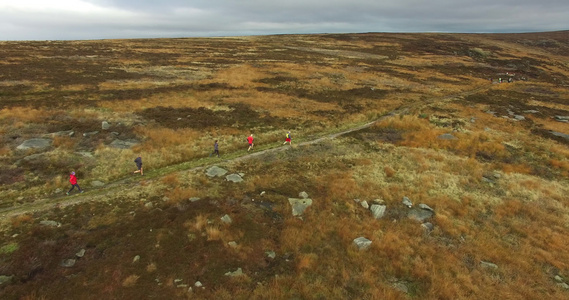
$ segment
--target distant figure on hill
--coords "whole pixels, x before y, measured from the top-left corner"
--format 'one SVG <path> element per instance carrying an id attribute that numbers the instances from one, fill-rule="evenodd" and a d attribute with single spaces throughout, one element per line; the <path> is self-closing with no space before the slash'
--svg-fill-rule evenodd
<path id="1" fill-rule="evenodd" d="M 215 140 L 214 147 L 214 151 L 209 155 L 210 157 L 215 154 L 217 154 L 217 157 L 220 157 L 218 147 L 218 140 Z"/>
<path id="2" fill-rule="evenodd" d="M 69 182 L 70 182 L 72 186 L 70 190 L 65 194 L 68 195 L 69 195 L 72 190 L 76 187 L 77 187 L 80 193 L 83 193 L 83 191 L 80 187 L 77 182 L 77 178 L 76 177 L 75 172 L 71 172 Z"/>
<path id="3" fill-rule="evenodd" d="M 292 138 L 289 130 L 286 135 L 286 138 L 284 143 L 283 144 L 283 145 L 287 143 L 287 142 L 291 145 L 292 145 L 291 138 Z"/>
<path id="4" fill-rule="evenodd" d="M 140 154 L 134 161 L 136 164 L 138 170 L 133 172 L 133 174 L 140 173 L 142 176 L 143 174 L 142 159 Z"/>
<path id="5" fill-rule="evenodd" d="M 249 144 L 249 146 L 248 151 L 252 149 L 254 145 L 253 140 L 254 142 L 253 134 L 249 134 L 251 135 L 247 138 L 247 140 Z"/>

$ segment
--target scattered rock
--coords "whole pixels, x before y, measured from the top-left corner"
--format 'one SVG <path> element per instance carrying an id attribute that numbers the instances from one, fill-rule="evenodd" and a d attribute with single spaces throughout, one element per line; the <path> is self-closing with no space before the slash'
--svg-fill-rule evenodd
<path id="1" fill-rule="evenodd" d="M 481 260 L 480 265 L 482 268 L 493 269 L 498 269 L 498 266 L 496 264 L 489 262 L 482 261 Z"/>
<path id="2" fill-rule="evenodd" d="M 8 283 L 12 280 L 14 276 L 12 275 L 13 276 L 0 275 L 0 285 L 5 284 L 3 283 Z"/>
<path id="3" fill-rule="evenodd" d="M 227 243 L 229 244 L 228 245 L 232 248 L 237 248 L 237 243 L 235 241 L 231 241 Z"/>
<path id="4" fill-rule="evenodd" d="M 372 211 L 372 215 L 373 215 L 375 219 L 379 219 L 383 217 L 385 213 L 386 207 L 386 205 L 380 205 L 374 204 L 373 206 L 372 204 L 370 210 Z"/>
<path id="5" fill-rule="evenodd" d="M 242 182 L 243 180 L 241 176 L 237 174 L 231 174 L 226 176 L 226 180 L 231 181 L 235 183 Z"/>
<path id="6" fill-rule="evenodd" d="M 34 139 L 26 140 L 15 149 L 20 150 L 37 149 L 41 149 L 40 150 L 50 147 L 52 142 L 51 139 L 46 139 L 36 138 Z"/>
<path id="7" fill-rule="evenodd" d="M 360 204 L 360 205 L 366 209 L 369 209 L 369 203 L 368 205 L 367 201 L 363 200 L 365 201 L 361 201 Z"/>
<path id="8" fill-rule="evenodd" d="M 447 133 L 445 134 L 440 135 L 439 134 L 438 139 L 447 140 L 453 140 L 457 139 L 456 137 L 451 134 Z"/>
<path id="9" fill-rule="evenodd" d="M 299 197 L 305 199 L 306 199 L 310 196 L 304 191 L 303 191 L 299 193 Z"/>
<path id="10" fill-rule="evenodd" d="M 532 114 L 539 113 L 539 111 L 537 110 L 524 110 L 524 113 L 528 113 Z"/>
<path id="11" fill-rule="evenodd" d="M 562 288 L 568 290 L 569 290 L 569 285 L 567 283 L 563 282 L 564 283 L 558 283 L 557 285 Z"/>
<path id="12" fill-rule="evenodd" d="M 276 258 L 276 253 L 273 251 L 266 251 L 265 253 L 267 256 L 268 257 L 272 259 Z"/>
<path id="13" fill-rule="evenodd" d="M 211 166 L 213 167 L 208 168 L 206 172 L 206 175 L 210 177 L 220 177 L 225 175 L 228 171 L 219 167 L 215 166 Z"/>
<path id="14" fill-rule="evenodd" d="M 264 196 L 265 195 L 265 191 L 262 191 L 260 194 L 260 196 Z"/>
<path id="15" fill-rule="evenodd" d="M 514 115 L 514 119 L 520 121 L 525 120 L 525 117 L 521 115 Z"/>
<path id="16" fill-rule="evenodd" d="M 67 131 L 62 131 L 51 133 L 50 132 L 49 136 L 54 137 L 59 137 L 64 136 L 73 137 L 75 133 L 73 130 L 69 130 Z"/>
<path id="17" fill-rule="evenodd" d="M 106 130 L 110 129 L 111 125 L 106 121 L 102 121 L 102 130 Z"/>
<path id="18" fill-rule="evenodd" d="M 569 140 L 569 134 L 559 133 L 561 132 L 550 131 L 551 134 L 555 136 L 564 138 L 565 139 Z"/>
<path id="19" fill-rule="evenodd" d="M 99 131 L 94 131 L 90 132 L 87 132 L 83 133 L 83 137 L 88 137 L 93 136 L 99 133 Z"/>
<path id="20" fill-rule="evenodd" d="M 432 208 L 425 204 L 419 204 L 418 207 L 425 210 L 430 210 L 428 211 L 434 212 L 434 210 Z"/>
<path id="21" fill-rule="evenodd" d="M 558 121 L 569 121 L 569 116 L 555 116 L 554 119 Z"/>
<path id="22" fill-rule="evenodd" d="M 60 266 L 69 268 L 74 266 L 76 262 L 76 260 L 74 259 L 65 259 L 61 262 Z"/>
<path id="23" fill-rule="evenodd" d="M 102 187 L 106 184 L 105 183 L 97 180 L 93 181 L 91 181 L 91 186 L 94 187 Z"/>
<path id="24" fill-rule="evenodd" d="M 82 258 L 85 254 L 86 250 L 84 249 L 79 250 L 75 255 L 79 258 Z"/>
<path id="25" fill-rule="evenodd" d="M 424 230 L 426 234 L 429 234 L 434 229 L 434 225 L 431 223 L 430 222 L 426 222 L 426 223 L 421 224 L 421 226 Z"/>
<path id="26" fill-rule="evenodd" d="M 553 278 L 558 282 L 564 282 L 564 280 L 561 276 L 557 275 Z"/>
<path id="27" fill-rule="evenodd" d="M 132 263 L 137 263 L 140 259 L 140 255 L 136 255 L 133 259 Z"/>
<path id="28" fill-rule="evenodd" d="M 360 251 L 365 250 L 371 246 L 372 242 L 372 241 L 364 237 L 359 237 L 355 239 L 354 238 L 353 242 L 358 248 Z"/>
<path id="29" fill-rule="evenodd" d="M 120 149 L 128 149 L 138 144 L 138 141 L 136 140 L 124 140 L 114 139 L 109 145 L 110 147 Z"/>
<path id="30" fill-rule="evenodd" d="M 360 199 L 354 199 L 355 202 L 358 203 L 360 202 Z"/>
<path id="31" fill-rule="evenodd" d="M 78 152 L 76 153 L 84 157 L 92 158 L 94 157 L 93 153 L 89 152 Z"/>
<path id="32" fill-rule="evenodd" d="M 61 225 L 61 223 L 55 221 L 47 220 L 42 220 L 44 221 L 40 221 L 40 224 L 45 226 L 56 227 L 60 227 Z"/>
<path id="33" fill-rule="evenodd" d="M 406 294 L 410 293 L 409 292 L 408 288 L 406 284 L 402 282 L 397 282 L 392 284 L 393 288 L 397 290 Z"/>
<path id="34" fill-rule="evenodd" d="M 200 281 L 196 281 L 194 285 L 196 287 L 202 287 L 203 285 Z"/>
<path id="35" fill-rule="evenodd" d="M 383 205 L 384 204 L 384 200 L 377 198 L 372 201 L 374 204 L 379 204 Z"/>
<path id="36" fill-rule="evenodd" d="M 225 273 L 225 276 L 235 277 L 237 276 L 241 276 L 246 275 L 241 271 L 243 270 L 239 267 L 236 271 L 232 272 L 229 272 Z"/>
<path id="37" fill-rule="evenodd" d="M 198 197 L 193 197 L 189 198 L 190 203 L 191 202 L 195 202 L 200 200 L 200 198 Z"/>
<path id="38" fill-rule="evenodd" d="M 303 214 L 303 213 L 306 209 L 307 208 L 312 205 L 312 199 L 308 198 L 299 199 L 297 198 L 289 198 L 288 200 L 292 207 L 292 212 L 293 216 L 298 216 Z"/>
<path id="39" fill-rule="evenodd" d="M 408 218 L 413 219 L 421 223 L 430 218 L 435 214 L 432 210 L 424 209 L 423 209 L 419 207 L 414 207 L 416 208 L 411 208 L 408 213 Z"/>
<path id="40" fill-rule="evenodd" d="M 227 224 L 231 224 L 232 222 L 232 220 L 230 216 L 226 214 L 225 216 L 224 214 L 224 216 L 220 218 L 222 222 L 226 223 Z"/>
<path id="41" fill-rule="evenodd" d="M 153 203 L 152 202 L 148 202 L 144 204 L 145 208 L 150 209 L 154 208 L 153 207 Z"/>
<path id="42" fill-rule="evenodd" d="M 412 207 L 412 203 L 410 199 L 408 197 L 404 196 L 402 202 L 405 205 L 410 208 Z"/>

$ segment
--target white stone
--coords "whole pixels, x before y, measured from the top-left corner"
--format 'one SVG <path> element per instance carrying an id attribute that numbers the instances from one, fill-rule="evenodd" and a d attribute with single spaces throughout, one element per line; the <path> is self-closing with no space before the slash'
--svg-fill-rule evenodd
<path id="1" fill-rule="evenodd" d="M 375 219 L 379 219 L 383 217 L 385 213 L 386 207 L 386 205 L 379 205 L 375 204 L 370 206 L 372 207 L 370 208 Z"/>
<path id="2" fill-rule="evenodd" d="M 355 239 L 354 238 L 353 242 L 358 248 L 361 251 L 366 249 L 370 247 L 372 243 L 372 241 L 364 237 L 359 237 Z"/>

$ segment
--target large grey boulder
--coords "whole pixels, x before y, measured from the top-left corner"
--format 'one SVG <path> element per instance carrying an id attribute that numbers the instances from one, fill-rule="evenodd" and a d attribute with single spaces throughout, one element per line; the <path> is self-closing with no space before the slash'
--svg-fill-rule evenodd
<path id="1" fill-rule="evenodd" d="M 560 132 L 551 131 L 551 134 L 555 136 L 563 138 L 569 140 L 569 134 L 560 133 Z"/>
<path id="2" fill-rule="evenodd" d="M 360 251 L 365 250 L 371 246 L 372 242 L 372 241 L 364 237 L 359 237 L 353 240 L 354 245 L 356 245 Z"/>
<path id="3" fill-rule="evenodd" d="M 386 207 L 386 205 L 382 205 L 375 204 L 371 205 L 370 209 L 375 219 L 379 219 L 383 217 L 385 213 Z"/>
<path id="4" fill-rule="evenodd" d="M 213 167 L 208 168 L 206 172 L 206 175 L 210 177 L 220 177 L 225 175 L 228 171 L 222 168 L 215 166 L 211 166 Z"/>
<path id="5" fill-rule="evenodd" d="M 306 209 L 307 208 L 312 205 L 312 199 L 308 198 L 304 199 L 294 198 L 289 198 L 288 200 L 292 207 L 292 212 L 293 216 L 298 216 L 303 214 L 303 213 Z"/>
<path id="6" fill-rule="evenodd" d="M 52 141 L 51 139 L 33 138 L 35 139 L 26 140 L 15 149 L 19 150 L 38 149 L 42 150 L 51 146 Z"/>
<path id="7" fill-rule="evenodd" d="M 424 209 L 419 207 L 414 207 L 416 208 L 411 208 L 408 213 L 408 218 L 415 220 L 422 223 L 426 220 L 430 218 L 434 215 L 434 211 L 428 209 Z"/>
<path id="8" fill-rule="evenodd" d="M 243 180 L 241 176 L 237 174 L 231 174 L 226 176 L 226 180 L 236 183 L 244 181 Z"/>
<path id="9" fill-rule="evenodd" d="M 456 140 L 457 138 L 451 134 L 447 133 L 445 134 L 441 134 L 443 135 L 438 136 L 438 139 L 447 140 Z"/>

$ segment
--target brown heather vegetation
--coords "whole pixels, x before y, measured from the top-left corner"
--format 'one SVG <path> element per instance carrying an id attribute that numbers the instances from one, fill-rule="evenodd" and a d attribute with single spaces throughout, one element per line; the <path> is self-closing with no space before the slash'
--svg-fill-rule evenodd
<path id="1" fill-rule="evenodd" d="M 569 135 L 569 124 L 555 120 L 555 116 L 569 116 L 569 35 L 565 32 L 517 34 L 340 34 L 134 40 L 0 42 L 0 91 L 0 275 L 13 277 L 0 285 L 0 299 L 550 299 L 569 299 L 569 293 L 555 278 L 569 283 L 569 141 L 559 134 Z M 435 209 L 430 233 L 406 215 L 408 210 L 401 202 L 404 196 Z M 288 199 L 306 190 L 313 202 L 301 218 L 292 216 Z M 206 176 L 205 168 L 217 164 L 232 173 L 244 173 L 241 184 Z M 378 221 L 354 199 L 383 202 L 387 207 L 385 216 Z M 49 149 L 18 151 L 17 146 L 30 138 L 51 138 Z M 75 171 L 86 193 L 65 197 L 69 171 Z M 373 242 L 369 249 L 359 252 L 352 241 L 362 235 Z M 135 156 L 143 156 L 145 176 L 133 175 Z M 130 149 L 111 148 L 114 139 L 139 142 Z M 255 139 L 255 155 L 247 156 L 245 138 L 253 132 Z M 378 120 L 371 125 L 342 135 L 310 142 Z M 221 158 L 209 157 L 215 140 L 219 140 Z M 281 146 L 286 131 L 293 133 L 293 146 Z M 72 268 L 61 267 L 63 259 L 77 259 Z M 111 122 L 111 130 L 101 130 L 101 121 Z M 229 225 L 220 220 L 226 213 L 234 220 Z M 224 276 L 241 268 L 245 276 Z M 62 226 L 41 225 L 45 220 L 56 221 Z M 498 268 L 483 268 L 482 262 L 493 262 Z M 103 187 L 90 186 L 94 180 L 105 182 Z M 72 130 L 74 136 L 52 134 Z M 457 139 L 438 138 L 447 132 Z M 511 76 L 513 83 L 496 83 Z M 100 131 L 86 138 L 84 133 Z M 193 286 L 199 280 L 204 288 Z"/>

